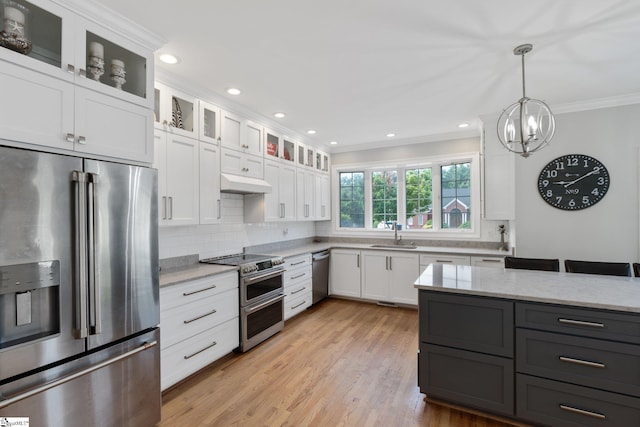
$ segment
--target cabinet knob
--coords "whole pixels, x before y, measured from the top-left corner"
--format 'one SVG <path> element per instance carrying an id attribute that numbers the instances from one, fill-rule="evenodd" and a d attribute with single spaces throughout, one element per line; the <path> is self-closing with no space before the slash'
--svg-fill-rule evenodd
<path id="1" fill-rule="evenodd" d="M 86 137 L 82 136 L 79 136 L 78 139 L 78 143 L 83 144 L 83 145 L 86 144 Z"/>
<path id="2" fill-rule="evenodd" d="M 75 73 L 75 67 L 71 64 L 67 64 L 67 72 L 73 74 Z"/>
<path id="3" fill-rule="evenodd" d="M 66 141 L 71 143 L 75 142 L 75 135 L 72 133 L 67 133 L 66 136 Z"/>

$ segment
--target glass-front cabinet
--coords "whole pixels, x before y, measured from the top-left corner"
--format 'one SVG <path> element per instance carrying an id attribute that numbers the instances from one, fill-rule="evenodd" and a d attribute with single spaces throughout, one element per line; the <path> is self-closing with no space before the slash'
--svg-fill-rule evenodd
<path id="1" fill-rule="evenodd" d="M 302 166 L 310 168 L 314 168 L 314 148 L 311 146 L 302 143 L 298 143 L 297 150 L 298 151 L 297 158 L 297 166 Z"/>
<path id="2" fill-rule="evenodd" d="M 220 125 L 220 108 L 216 106 L 200 100 L 199 103 L 199 139 L 202 141 L 214 144 L 218 144 L 221 138 Z"/>
<path id="3" fill-rule="evenodd" d="M 265 154 L 265 158 L 273 159 L 277 159 L 281 157 L 282 145 L 282 139 L 280 135 L 270 129 L 264 128 L 264 138 L 263 138 L 265 146 L 264 152 Z"/>
<path id="4" fill-rule="evenodd" d="M 180 92 L 160 83 L 156 82 L 155 87 L 155 101 L 154 105 L 155 127 L 158 129 L 168 131 L 176 134 L 193 138 L 198 138 L 198 122 L 197 118 L 198 106 L 198 100 L 194 97 Z"/>
<path id="5" fill-rule="evenodd" d="M 76 15 L 67 9 L 47 0 L 0 0 L 0 58 L 49 75 L 150 108 L 152 104 L 152 87 L 153 59 L 152 52 L 134 43 L 130 40 L 82 17 Z"/>
<path id="6" fill-rule="evenodd" d="M 329 169 L 329 156 L 327 153 L 317 150 L 315 152 L 315 156 L 314 169 L 318 172 L 328 173 Z"/>
<path id="7" fill-rule="evenodd" d="M 282 155 L 281 157 L 284 161 L 289 162 L 292 164 L 296 164 L 296 158 L 295 160 L 296 153 L 296 149 L 297 143 L 291 138 L 284 136 L 282 139 Z"/>

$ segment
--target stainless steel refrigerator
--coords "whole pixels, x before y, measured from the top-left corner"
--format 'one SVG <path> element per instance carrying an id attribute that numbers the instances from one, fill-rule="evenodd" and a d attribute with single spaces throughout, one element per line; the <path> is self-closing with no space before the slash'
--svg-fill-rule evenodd
<path id="1" fill-rule="evenodd" d="M 0 146 L 0 417 L 28 417 L 31 426 L 153 426 L 160 420 L 159 300 L 157 224 L 157 175 L 154 169 Z"/>

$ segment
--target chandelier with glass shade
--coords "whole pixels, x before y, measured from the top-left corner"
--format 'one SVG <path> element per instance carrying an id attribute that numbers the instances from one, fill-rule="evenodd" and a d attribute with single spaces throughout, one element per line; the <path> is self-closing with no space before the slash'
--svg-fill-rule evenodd
<path id="1" fill-rule="evenodd" d="M 525 88 L 525 54 L 531 51 L 533 47 L 531 44 L 523 44 L 514 49 L 514 55 L 521 56 L 522 64 L 522 98 L 505 109 L 498 120 L 497 127 L 498 138 L 503 146 L 508 150 L 520 155 L 525 158 L 549 144 L 555 133 L 555 120 L 548 105 L 541 100 L 527 98 Z"/>

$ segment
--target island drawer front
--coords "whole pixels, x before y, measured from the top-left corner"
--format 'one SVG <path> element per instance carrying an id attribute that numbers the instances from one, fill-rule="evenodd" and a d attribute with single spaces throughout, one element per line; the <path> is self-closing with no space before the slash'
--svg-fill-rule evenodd
<path id="1" fill-rule="evenodd" d="M 640 346 L 594 339 L 517 328 L 516 333 L 516 371 L 523 373 L 565 381 L 585 386 L 618 392 L 640 397 Z"/>
<path id="2" fill-rule="evenodd" d="M 430 344 L 420 343 L 419 364 L 419 383 L 420 391 L 430 397 L 437 398 L 460 404 L 510 416 L 514 416 L 514 385 L 513 360 L 505 358 L 456 349 Z"/>
<path id="3" fill-rule="evenodd" d="M 235 317 L 239 317 L 239 295 L 237 289 L 231 289 L 221 294 L 204 298 L 197 302 L 161 312 L 161 348 L 166 348 L 210 328 Z"/>
<path id="4" fill-rule="evenodd" d="M 543 330 L 631 343 L 640 344 L 640 314 L 628 313 L 618 313 L 546 304 L 526 303 L 516 303 L 516 326 Z"/>
<path id="5" fill-rule="evenodd" d="M 229 272 L 205 277 L 178 284 L 162 287 L 160 291 L 160 311 L 170 309 L 185 304 L 200 300 L 206 297 L 222 293 L 230 289 L 238 289 L 238 274 L 236 270 Z"/>
<path id="6" fill-rule="evenodd" d="M 490 298 L 425 291 L 421 290 L 419 294 L 420 324 L 420 341 L 426 342 L 506 357 L 513 357 L 514 349 L 513 302 Z"/>
<path id="7" fill-rule="evenodd" d="M 525 375 L 516 374 L 516 417 L 536 423 L 556 427 L 575 427 L 579 426 L 596 427 L 640 426 L 640 399 L 623 395 Z"/>

